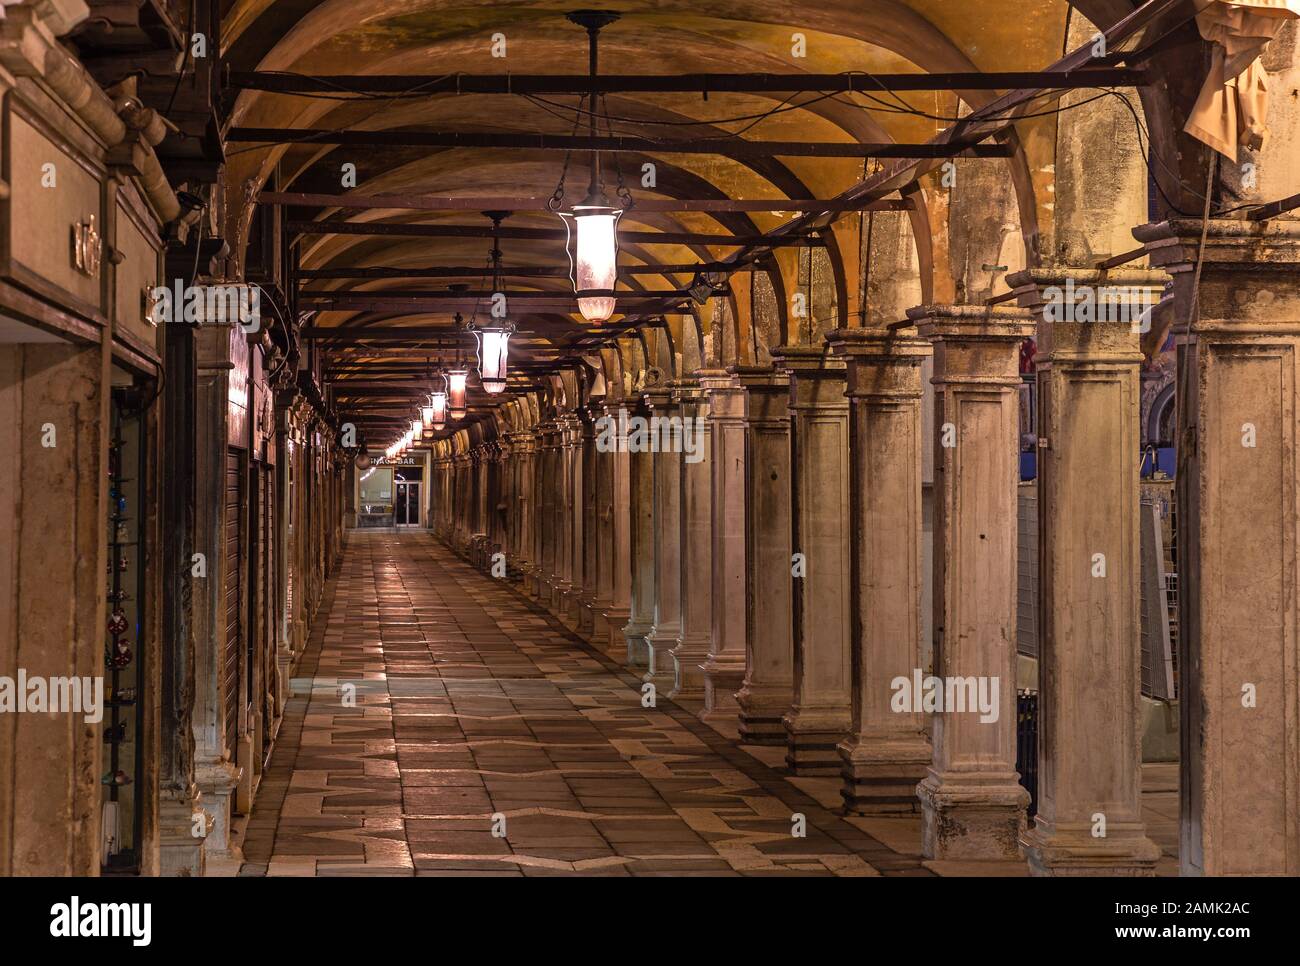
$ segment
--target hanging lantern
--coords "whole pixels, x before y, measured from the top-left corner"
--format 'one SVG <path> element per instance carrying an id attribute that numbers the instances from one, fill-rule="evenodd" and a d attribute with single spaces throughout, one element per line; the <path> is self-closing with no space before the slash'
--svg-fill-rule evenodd
<path id="1" fill-rule="evenodd" d="M 612 205 L 598 187 L 593 186 L 593 190 L 584 201 L 567 212 L 558 212 L 566 226 L 566 246 L 570 261 L 570 277 L 573 283 L 580 312 L 586 321 L 596 323 L 608 321 L 616 308 L 616 298 L 611 295 L 583 295 L 587 292 L 614 290 L 617 280 L 617 223 L 624 211 Z"/>
<path id="2" fill-rule="evenodd" d="M 505 390 L 507 378 L 508 342 L 516 327 L 507 319 L 507 303 L 501 273 L 502 254 L 499 242 L 499 232 L 502 221 L 509 213 L 501 211 L 489 211 L 484 213 L 493 221 L 493 243 L 490 255 L 492 278 L 492 296 L 491 321 L 477 327 L 472 319 L 468 328 L 476 337 L 480 379 L 484 391 L 490 394 L 498 394 Z"/>
<path id="3" fill-rule="evenodd" d="M 420 410 L 422 424 L 425 429 L 429 429 L 433 421 L 433 406 L 427 402 Z"/>
<path id="4" fill-rule="evenodd" d="M 446 391 L 436 391 L 429 394 L 429 409 L 431 413 L 430 424 L 432 428 L 437 431 L 444 429 L 447 421 L 448 403 L 448 397 Z"/>
<path id="5" fill-rule="evenodd" d="M 420 418 L 412 419 L 410 432 L 413 440 L 418 442 L 422 439 L 423 429 L 423 424 Z"/>
<path id="6" fill-rule="evenodd" d="M 607 321 L 615 310 L 616 300 L 612 293 L 617 281 L 617 225 L 624 211 L 633 201 L 624 185 L 620 171 L 618 179 L 621 206 L 612 205 L 602 189 L 600 151 L 592 151 L 590 158 L 590 179 L 586 198 L 566 211 L 560 210 L 564 193 L 564 172 L 550 205 L 564 221 L 566 228 L 566 248 L 570 262 L 570 275 L 577 297 L 579 311 L 586 321 L 596 323 Z M 586 94 L 589 134 L 594 140 L 598 135 L 598 99 L 603 103 L 599 85 L 598 56 L 598 36 L 601 29 L 619 18 L 619 14 L 610 11 L 582 10 L 568 14 L 569 20 L 587 30 L 589 42 L 589 66 L 590 92 Z M 605 291 L 612 294 L 588 294 Z"/>
<path id="7" fill-rule="evenodd" d="M 478 343 L 479 372 L 482 385 L 485 392 L 492 394 L 499 394 L 506 388 L 507 379 L 508 341 L 515 328 L 508 323 L 503 325 L 489 325 L 473 331 Z"/>
<path id="8" fill-rule="evenodd" d="M 467 406 L 466 393 L 468 370 L 463 368 L 448 370 L 447 376 L 448 388 L 448 399 L 450 415 L 453 420 L 462 420 L 467 414 Z"/>

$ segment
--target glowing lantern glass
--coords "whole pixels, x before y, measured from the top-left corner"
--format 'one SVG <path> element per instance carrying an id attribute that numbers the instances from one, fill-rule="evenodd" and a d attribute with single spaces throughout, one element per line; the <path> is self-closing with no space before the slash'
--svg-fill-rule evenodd
<path id="1" fill-rule="evenodd" d="M 412 420 L 410 432 L 411 436 L 414 441 L 419 441 L 422 439 L 423 429 L 423 425 L 421 420 L 419 418 Z"/>
<path id="2" fill-rule="evenodd" d="M 430 394 L 429 398 L 431 417 L 430 421 L 432 429 L 440 431 L 445 428 L 447 419 L 448 399 L 446 392 L 438 391 Z"/>
<path id="3" fill-rule="evenodd" d="M 464 369 L 449 370 L 447 375 L 450 416 L 454 420 L 463 419 L 467 413 L 466 388 L 467 384 L 468 370 Z"/>
<path id="4" fill-rule="evenodd" d="M 614 289 L 617 281 L 617 223 L 624 210 L 612 206 L 601 192 L 595 191 L 569 212 L 558 212 L 566 224 L 567 236 L 566 248 L 570 256 L 571 278 L 578 297 L 578 308 L 586 321 L 596 323 L 607 321 L 615 310 L 616 300 L 614 296 L 583 296 L 584 292 Z"/>
<path id="5" fill-rule="evenodd" d="M 425 429 L 427 429 L 431 427 L 433 420 L 433 407 L 430 405 L 421 406 L 421 420 Z"/>
<path id="6" fill-rule="evenodd" d="M 511 328 L 503 327 L 488 327 L 474 331 L 478 340 L 480 377 L 483 388 L 488 394 L 499 394 L 506 388 L 507 378 L 508 344 L 511 333 Z"/>

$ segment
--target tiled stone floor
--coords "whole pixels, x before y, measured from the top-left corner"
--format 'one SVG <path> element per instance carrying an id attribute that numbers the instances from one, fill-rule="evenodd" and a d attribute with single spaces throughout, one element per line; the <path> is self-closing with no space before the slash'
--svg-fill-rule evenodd
<path id="1" fill-rule="evenodd" d="M 317 624 L 317 636 L 299 671 L 295 691 L 245 833 L 243 875 L 563 875 L 568 874 L 927 875 L 917 856 L 898 853 L 824 806 L 782 776 L 670 702 L 642 709 L 639 679 L 584 646 L 512 587 L 476 572 L 424 533 L 353 533 Z M 794 813 L 806 816 L 806 837 L 791 835 Z M 355 707 L 347 707 L 350 685 L 355 685 Z"/>
<path id="2" fill-rule="evenodd" d="M 660 699 L 656 708 L 641 707 L 640 679 L 584 645 L 512 586 L 479 573 L 424 533 L 352 531 L 339 576 L 330 582 L 278 739 L 244 834 L 242 876 L 436 875 L 837 875 L 1025 874 L 1024 863 L 922 863 L 919 818 L 861 819 L 838 816 L 838 780 L 786 778 L 780 748 L 743 747 L 695 718 L 694 710 Z M 794 815 L 806 816 L 806 836 L 791 835 Z"/>

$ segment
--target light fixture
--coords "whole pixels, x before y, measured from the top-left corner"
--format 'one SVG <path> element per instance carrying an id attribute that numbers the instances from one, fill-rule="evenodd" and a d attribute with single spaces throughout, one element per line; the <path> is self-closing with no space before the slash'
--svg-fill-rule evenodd
<path id="1" fill-rule="evenodd" d="M 452 420 L 462 420 L 467 414 L 467 388 L 468 368 L 463 360 L 461 350 L 458 345 L 454 363 L 446 372 L 447 391 L 449 415 Z M 463 316 L 458 312 L 452 317 L 455 330 L 459 332 L 463 327 Z M 455 291 L 461 286 L 448 286 Z"/>
<path id="2" fill-rule="evenodd" d="M 697 271 L 686 291 L 698 304 L 704 304 L 713 296 L 729 294 L 726 274 L 716 272 L 702 272 Z"/>
<path id="3" fill-rule="evenodd" d="M 493 243 L 490 256 L 492 278 L 490 315 L 491 321 L 482 325 L 476 325 L 472 317 L 469 327 L 477 342 L 480 380 L 484 391 L 490 394 L 499 394 L 505 389 L 507 381 L 508 347 L 509 339 L 515 328 L 508 318 L 508 304 L 501 277 L 500 262 L 499 230 L 501 222 L 509 213 L 501 211 L 489 211 L 484 213 L 493 221 Z"/>
<path id="4" fill-rule="evenodd" d="M 508 342 L 513 328 L 502 326 L 485 326 L 475 332 L 479 345 L 479 368 L 481 381 L 484 391 L 491 394 L 501 393 L 506 388 L 507 374 Z"/>
<path id="5" fill-rule="evenodd" d="M 423 424 L 420 418 L 412 419 L 410 432 L 413 440 L 419 442 L 422 438 L 423 428 Z"/>
<path id="6" fill-rule="evenodd" d="M 449 412 L 452 420 L 462 420 L 467 414 L 467 403 L 466 398 L 468 370 L 462 366 L 448 371 L 447 375 Z"/>
<path id="7" fill-rule="evenodd" d="M 429 409 L 431 413 L 431 428 L 437 431 L 444 429 L 447 421 L 448 401 L 448 394 L 444 391 L 434 391 L 429 394 Z"/>
<path id="8" fill-rule="evenodd" d="M 632 200 L 615 161 L 618 178 L 618 193 L 623 207 L 615 206 L 604 193 L 601 177 L 600 152 L 593 149 L 590 154 L 590 178 L 586 199 L 566 210 L 562 210 L 567 163 L 549 205 L 562 219 L 566 227 L 566 248 L 570 262 L 570 277 L 574 286 L 580 312 L 586 321 L 596 323 L 607 321 L 615 310 L 616 300 L 612 293 L 617 281 L 617 227 L 619 219 Z M 604 27 L 620 18 L 618 13 L 607 11 L 581 10 L 569 13 L 566 18 L 587 30 L 589 41 L 589 70 L 591 90 L 585 97 L 588 102 L 589 136 L 594 139 L 598 136 L 597 98 L 601 98 L 598 80 L 598 33 Z"/>

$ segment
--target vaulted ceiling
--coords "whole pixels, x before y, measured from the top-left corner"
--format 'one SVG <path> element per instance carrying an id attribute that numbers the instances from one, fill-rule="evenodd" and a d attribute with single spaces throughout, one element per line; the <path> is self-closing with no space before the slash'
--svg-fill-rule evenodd
<path id="1" fill-rule="evenodd" d="M 1133 9 L 1126 0 L 1097 0 L 1071 5 L 1061 0 L 818 0 L 717 0 L 707 5 L 681 0 L 640 3 L 612 0 L 604 6 L 623 15 L 600 34 L 601 73 L 650 75 L 694 73 L 885 73 L 1042 70 L 1063 55 L 1070 16 L 1108 25 Z M 236 0 L 223 17 L 223 57 L 231 70 L 317 75 L 583 74 L 587 68 L 587 35 L 564 15 L 578 4 L 545 0 L 483 3 L 443 0 Z M 803 142 L 924 142 L 948 126 L 948 118 L 994 100 L 999 91 L 880 93 L 609 93 L 610 133 L 666 141 L 711 138 Z M 227 190 L 251 201 L 260 190 L 374 196 L 548 199 L 567 164 L 565 151 L 512 148 L 240 143 L 227 145 Z M 243 89 L 234 105 L 230 127 L 280 130 L 327 129 L 571 135 L 575 131 L 577 96 L 568 94 L 294 94 Z M 735 152 L 688 154 L 649 149 L 602 156 L 610 188 L 621 173 L 636 200 L 831 198 L 860 182 L 876 161 L 859 157 L 744 157 Z M 298 252 L 301 270 L 338 275 L 369 269 L 420 270 L 452 265 L 474 270 L 459 277 L 307 278 L 301 287 L 315 292 L 438 293 L 457 283 L 480 291 L 491 242 L 487 237 L 378 235 L 322 231 L 302 235 Z M 358 412 L 384 416 L 409 405 L 375 385 L 421 380 L 424 360 L 448 359 L 445 339 L 429 336 L 430 326 L 454 334 L 453 301 L 400 306 L 319 307 L 312 326 L 419 326 L 420 336 L 404 343 L 325 343 L 331 363 L 356 363 L 335 381 L 368 384 L 344 397 Z M 553 293 L 562 299 L 515 309 L 517 380 L 523 386 L 559 360 L 593 352 L 601 338 L 574 312 L 562 236 L 506 238 L 500 243 L 506 267 L 552 267 L 560 274 L 509 279 L 510 293 Z M 621 266 L 685 265 L 725 258 L 736 245 L 654 242 L 653 233 L 757 236 L 797 217 L 793 211 L 674 211 L 631 208 L 620 226 L 637 240 L 621 244 Z M 302 205 L 289 208 L 290 218 L 488 227 L 478 211 Z M 1051 219 L 1051 166 L 1031 163 L 1024 167 L 1035 210 L 1020 213 L 1031 222 Z M 621 277 L 621 289 L 679 292 L 693 273 L 642 273 Z M 559 229 L 557 216 L 543 209 L 514 211 L 503 223 L 507 229 Z M 568 163 L 566 200 L 578 201 L 586 188 L 586 154 L 575 153 Z M 664 312 L 664 305 L 624 300 L 608 328 Z M 253 208 L 235 205 L 237 223 L 226 226 L 239 254 Z M 850 274 L 857 272 L 857 254 L 838 251 Z M 1039 120 L 1022 122 L 1020 141 L 1030 140 Z M 642 185 L 646 164 L 654 164 L 655 186 Z M 343 180 L 345 165 L 356 165 L 355 188 Z M 503 401 L 474 393 L 477 408 Z"/>

